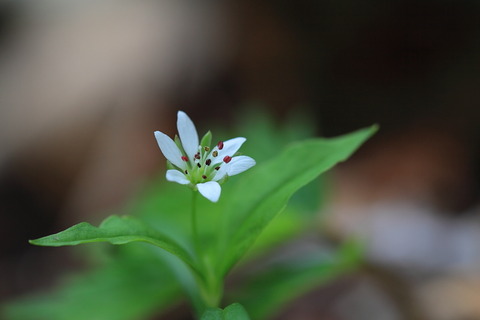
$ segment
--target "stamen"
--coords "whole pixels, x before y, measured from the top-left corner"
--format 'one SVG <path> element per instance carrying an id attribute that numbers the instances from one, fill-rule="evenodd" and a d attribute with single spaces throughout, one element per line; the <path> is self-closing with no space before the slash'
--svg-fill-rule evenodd
<path id="1" fill-rule="evenodd" d="M 212 155 L 213 157 L 217 157 L 218 156 L 218 152 L 217 151 L 213 151 Z"/>
<path id="2" fill-rule="evenodd" d="M 187 176 L 188 172 L 186 169 L 184 172 Z"/>
<path id="3" fill-rule="evenodd" d="M 225 156 L 223 159 L 223 161 L 226 163 L 228 163 L 233 159 L 229 156 Z"/>
<path id="4" fill-rule="evenodd" d="M 188 161 L 188 157 L 184 156 L 182 156 L 181 159 L 186 162 Z"/>
<path id="5" fill-rule="evenodd" d="M 219 141 L 217 145 L 218 149 L 221 150 L 223 149 L 224 145 L 223 141 Z"/>
<path id="6" fill-rule="evenodd" d="M 214 170 L 217 170 L 217 172 L 220 168 L 220 166 L 218 166 L 214 168 L 216 169 Z"/>
<path id="7" fill-rule="evenodd" d="M 196 153 L 198 154 L 195 154 L 195 157 L 194 155 L 195 159 L 200 159 L 200 153 Z"/>
<path id="8" fill-rule="evenodd" d="M 207 176 L 206 175 L 202 175 L 203 180 L 204 179 L 207 179 Z"/>
<path id="9" fill-rule="evenodd" d="M 207 159 L 206 162 L 206 164 L 208 167 L 211 163 L 211 159 Z"/>
<path id="10" fill-rule="evenodd" d="M 200 163 L 197 163 L 198 168 L 202 168 L 201 167 Z"/>
<path id="11" fill-rule="evenodd" d="M 204 149 L 206 152 L 210 151 L 210 147 L 206 146 L 205 145 Z"/>

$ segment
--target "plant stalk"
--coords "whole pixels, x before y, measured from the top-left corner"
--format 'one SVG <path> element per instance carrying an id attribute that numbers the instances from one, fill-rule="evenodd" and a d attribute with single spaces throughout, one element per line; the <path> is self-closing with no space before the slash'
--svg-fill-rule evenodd
<path id="1" fill-rule="evenodd" d="M 202 256 L 199 238 L 197 221 L 196 204 L 197 192 L 193 190 L 192 197 L 192 205 L 191 203 L 192 208 L 191 213 L 191 225 L 194 248 L 198 259 L 201 260 L 201 254 Z"/>

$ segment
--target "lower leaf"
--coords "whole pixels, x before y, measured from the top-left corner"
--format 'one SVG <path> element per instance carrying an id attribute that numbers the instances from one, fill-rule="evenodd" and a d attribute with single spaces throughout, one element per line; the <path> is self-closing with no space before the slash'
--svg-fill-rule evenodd
<path id="1" fill-rule="evenodd" d="M 218 308 L 213 308 L 206 310 L 204 314 L 202 315 L 201 320 L 250 320 L 250 318 L 244 307 L 238 303 L 234 303 L 229 306 L 223 310 Z"/>
<path id="2" fill-rule="evenodd" d="M 163 234 L 147 225 L 142 221 L 136 218 L 126 216 L 124 217 L 113 215 L 103 221 L 99 227 L 95 227 L 88 223 L 83 222 L 73 226 L 61 232 L 34 240 L 30 240 L 31 244 L 42 246 L 68 246 L 94 242 L 107 242 L 117 245 L 138 241 L 153 244 L 178 257 L 198 273 L 197 268 L 191 255 L 188 251 L 172 240 Z"/>

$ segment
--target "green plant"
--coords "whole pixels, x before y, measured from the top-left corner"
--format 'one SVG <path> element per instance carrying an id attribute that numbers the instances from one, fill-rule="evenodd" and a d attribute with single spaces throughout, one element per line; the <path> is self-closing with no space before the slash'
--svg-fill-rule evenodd
<path id="1" fill-rule="evenodd" d="M 221 310 L 225 296 L 231 301 L 242 302 L 253 317 L 266 317 L 292 296 L 303 292 L 312 286 L 349 269 L 358 262 L 359 254 L 355 246 L 348 245 L 327 258 L 314 255 L 297 259 L 294 264 L 275 265 L 262 276 L 254 277 L 236 292 L 224 294 L 226 277 L 250 250 L 251 256 L 304 229 L 310 218 L 301 216 L 299 208 L 309 201 L 299 201 L 302 205 L 285 210 L 288 201 L 295 192 L 341 161 L 345 160 L 378 129 L 374 126 L 332 139 L 313 138 L 290 144 L 280 152 L 283 143 L 294 139 L 283 137 L 272 130 L 253 134 L 249 139 L 264 139 L 264 147 L 255 155 L 258 165 L 253 158 L 235 154 L 245 141 L 242 137 L 219 143 L 213 148 L 209 131 L 199 143 L 192 130 L 193 124 L 184 113 L 179 113 L 179 125 L 180 139 L 168 140 L 162 133 L 155 133 L 160 146 L 170 163 L 166 179 L 188 186 L 155 184 L 129 206 L 133 215 L 108 217 L 97 227 L 84 222 L 56 234 L 31 241 L 34 245 L 49 246 L 62 246 L 96 242 L 107 242 L 122 246 L 116 253 L 116 257 L 104 266 L 73 281 L 61 291 L 47 297 L 23 301 L 5 308 L 10 319 L 30 319 L 33 313 L 37 319 L 112 319 L 125 320 L 146 317 L 159 309 L 165 309 L 186 293 L 197 317 L 203 319 L 250 319 L 242 304 L 234 303 Z M 115 307 L 97 294 L 86 302 L 86 290 L 109 292 L 121 287 L 114 297 Z M 245 292 L 262 291 L 269 301 L 251 300 Z M 93 314 L 86 314 L 77 301 L 98 306 Z M 252 131 L 262 131 L 269 118 L 264 118 L 261 125 L 252 125 Z M 131 245 L 130 242 L 144 242 L 150 245 Z M 221 190 L 220 183 L 232 180 Z M 205 198 L 196 198 L 197 190 Z M 287 211 L 278 218 L 274 219 L 282 210 Z M 244 171 L 241 176 L 228 178 Z"/>

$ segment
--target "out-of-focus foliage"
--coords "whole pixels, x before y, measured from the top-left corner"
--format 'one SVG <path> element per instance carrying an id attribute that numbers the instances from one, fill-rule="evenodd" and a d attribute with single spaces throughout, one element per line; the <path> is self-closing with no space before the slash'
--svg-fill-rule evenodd
<path id="1" fill-rule="evenodd" d="M 136 227 L 134 234 L 116 234 L 122 230 L 104 229 L 117 225 L 123 228 L 125 220 L 117 217 L 108 219 L 99 229 L 83 223 L 72 228 L 87 227 L 88 232 L 72 233 L 72 229 L 38 240 L 42 245 L 65 245 L 101 241 L 119 244 L 134 241 L 147 241 L 160 247 L 129 245 L 115 251 L 112 258 L 102 266 L 69 280 L 55 292 L 29 297 L 6 305 L 4 309 L 7 319 L 47 319 L 51 320 L 74 319 L 139 319 L 163 310 L 182 299 L 182 288 L 193 305 L 198 316 L 206 309 L 205 294 L 213 285 L 214 290 L 222 290 L 224 278 L 235 264 L 250 250 L 251 258 L 285 241 L 311 226 L 312 213 L 319 202 L 319 188 L 317 184 L 303 189 L 284 213 L 275 219 L 294 192 L 340 161 L 344 160 L 375 131 L 375 127 L 333 139 L 313 139 L 293 144 L 282 152 L 284 146 L 313 133 L 307 122 L 295 119 L 283 126 L 276 127 L 267 115 L 251 112 L 237 132 L 248 138 L 244 151 L 256 159 L 259 164 L 241 177 L 232 178 L 223 190 L 222 198 L 217 205 L 201 199 L 198 203 L 200 237 L 203 250 L 203 256 L 190 259 L 193 245 L 191 241 L 189 190 L 180 185 L 164 183 L 163 173 L 140 194 L 128 204 L 126 211 L 143 221 L 140 225 L 136 219 L 131 219 Z M 271 271 L 266 270 L 240 291 L 250 293 L 230 296 L 250 307 L 253 315 L 265 317 L 275 312 L 279 305 L 306 291 L 313 285 L 329 279 L 351 267 L 355 259 L 342 251 L 329 260 L 311 254 L 307 260 L 303 257 L 287 265 L 273 267 Z M 239 312 L 244 309 L 235 305 L 222 311 L 212 309 L 210 314 L 228 319 L 227 310 Z M 271 284 L 262 291 L 258 285 L 263 281 Z M 257 298 L 268 294 L 269 299 Z M 253 301 L 265 301 L 259 305 Z"/>
<path id="2" fill-rule="evenodd" d="M 243 306 L 237 303 L 234 303 L 223 310 L 218 308 L 214 309 L 209 309 L 202 315 L 201 320 L 250 320 L 248 314 Z"/>
<path id="3" fill-rule="evenodd" d="M 266 319 L 282 310 L 286 303 L 316 287 L 345 273 L 351 271 L 361 263 L 362 259 L 362 252 L 361 248 L 358 244 L 347 242 L 336 252 L 325 253 L 319 250 L 315 252 L 306 252 L 297 257 L 293 260 L 274 263 L 246 280 L 240 288 L 233 290 L 228 300 L 240 302 L 246 308 L 253 319 Z"/>
<path id="4" fill-rule="evenodd" d="M 89 272 L 70 276 L 57 290 L 50 293 L 38 294 L 27 297 L 5 306 L 4 305 L 5 319 L 22 319 L 81 320 L 88 319 L 97 320 L 114 319 L 123 320 L 145 318 L 159 310 L 167 308 L 178 301 L 181 295 L 181 289 L 167 265 L 151 252 L 151 248 L 146 245 L 124 245 L 115 249 L 114 258 L 103 266 Z"/>

